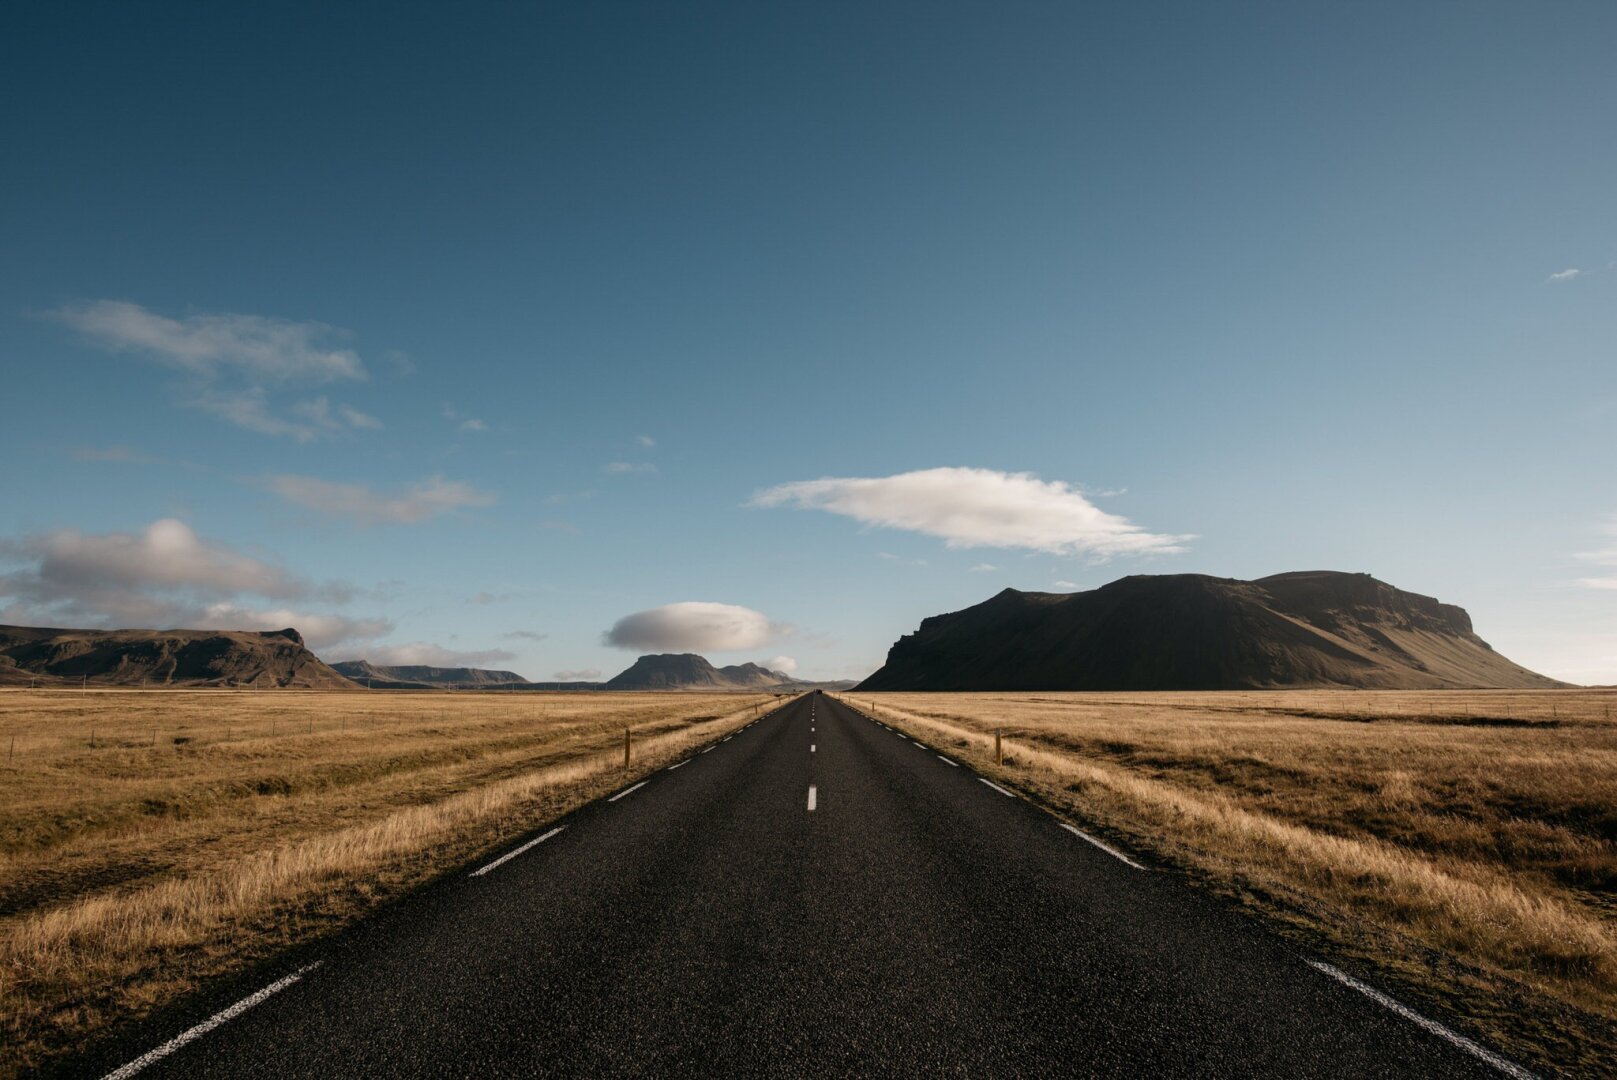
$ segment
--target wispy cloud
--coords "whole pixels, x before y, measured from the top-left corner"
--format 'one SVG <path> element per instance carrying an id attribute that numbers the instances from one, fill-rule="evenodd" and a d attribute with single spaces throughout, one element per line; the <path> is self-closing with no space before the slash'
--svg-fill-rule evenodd
<path id="1" fill-rule="evenodd" d="M 516 597 L 516 593 L 493 593 L 486 591 L 480 591 L 466 601 L 470 604 L 483 606 L 510 602 Z"/>
<path id="2" fill-rule="evenodd" d="M 463 482 L 447 480 L 439 475 L 430 476 L 409 486 L 401 494 L 387 495 L 363 484 L 335 482 L 301 475 L 280 475 L 267 478 L 264 485 L 287 502 L 334 517 L 344 518 L 361 525 L 416 523 L 463 508 L 489 506 L 497 500 L 495 496 Z"/>
<path id="3" fill-rule="evenodd" d="M 1572 280 L 1583 275 L 1584 271 L 1578 268 L 1568 268 L 1558 272 L 1552 273 L 1548 276 L 1547 280 L 1551 282 L 1563 282 Z"/>
<path id="4" fill-rule="evenodd" d="M 983 573 L 998 572 L 1001 568 L 993 564 L 987 563 L 979 563 L 969 568 L 969 572 L 978 573 Z"/>
<path id="5" fill-rule="evenodd" d="M 740 650 L 760 647 L 790 633 L 790 627 L 773 621 L 758 611 L 741 606 L 721 603 L 688 601 L 670 604 L 624 616 L 602 636 L 604 643 L 619 648 L 655 652 L 695 652 Z"/>
<path id="6" fill-rule="evenodd" d="M 547 640 L 550 635 L 546 633 L 526 630 L 516 630 L 504 633 L 502 636 L 507 639 L 516 639 L 540 642 Z"/>
<path id="7" fill-rule="evenodd" d="M 590 669 L 562 670 L 553 672 L 553 680 L 559 682 L 587 682 L 599 680 L 603 674 L 600 669 Z"/>
<path id="8" fill-rule="evenodd" d="M 407 643 L 368 644 L 348 650 L 342 659 L 362 659 L 384 666 L 475 667 L 512 660 L 516 655 L 505 649 L 457 650 L 427 642 L 405 642 Z"/>
<path id="9" fill-rule="evenodd" d="M 1096 557 L 1180 553 L 1191 536 L 1150 532 L 1122 517 L 1100 510 L 1081 492 L 1065 482 L 1046 482 L 1029 473 L 1009 473 L 977 468 L 935 468 L 886 477 L 864 478 L 826 478 L 782 484 L 759 492 L 751 499 L 751 505 L 816 510 L 847 516 L 869 526 L 907 530 L 942 538 L 950 548 L 1021 548 L 1057 554 L 1084 554 Z"/>
<path id="10" fill-rule="evenodd" d="M 285 407 L 272 401 L 270 390 L 365 379 L 369 376 L 357 352 L 334 344 L 345 333 L 325 324 L 234 313 L 168 317 L 127 301 L 95 300 L 66 305 L 46 313 L 47 317 L 75 329 L 95 344 L 112 351 L 139 356 L 181 373 L 177 401 L 245 430 L 305 442 L 356 430 L 376 430 L 382 421 L 348 404 L 335 404 L 323 395 Z"/>
<path id="11" fill-rule="evenodd" d="M 457 430 L 469 433 L 484 433 L 490 430 L 489 425 L 482 419 L 468 415 L 449 403 L 445 403 L 442 410 L 444 418 L 456 425 Z"/>
<path id="12" fill-rule="evenodd" d="M 329 325 L 244 314 L 200 314 L 177 319 L 160 315 L 132 302 L 111 300 L 95 300 L 66 305 L 47 314 L 109 349 L 142 353 L 162 363 L 200 375 L 213 376 L 232 368 L 268 381 L 365 379 L 365 368 L 356 352 L 322 343 L 342 333 Z"/>
<path id="13" fill-rule="evenodd" d="M 649 462 L 637 462 L 615 461 L 607 464 L 603 467 L 603 471 L 612 474 L 652 474 L 658 471 L 657 466 Z"/>
<path id="14" fill-rule="evenodd" d="M 0 619 L 46 625 L 166 628 L 275 629 L 296 626 L 313 645 L 383 635 L 393 628 L 389 620 L 291 608 L 286 602 L 346 604 L 361 591 L 343 582 L 316 583 L 293 574 L 279 563 L 199 536 L 187 523 L 164 518 L 139 531 L 89 534 L 69 528 L 0 542 L 0 561 L 16 568 L 0 575 L 0 597 L 11 599 Z"/>
<path id="15" fill-rule="evenodd" d="M 1600 533 L 1607 539 L 1607 546 L 1588 551 L 1577 553 L 1575 557 L 1580 561 L 1599 567 L 1612 569 L 1613 573 L 1576 579 L 1576 584 L 1588 588 L 1607 590 L 1617 590 L 1617 515 L 1613 515 L 1600 527 Z"/>
<path id="16" fill-rule="evenodd" d="M 641 446 L 648 449 L 656 446 L 656 439 L 648 435 L 642 434 L 636 436 L 636 442 Z"/>

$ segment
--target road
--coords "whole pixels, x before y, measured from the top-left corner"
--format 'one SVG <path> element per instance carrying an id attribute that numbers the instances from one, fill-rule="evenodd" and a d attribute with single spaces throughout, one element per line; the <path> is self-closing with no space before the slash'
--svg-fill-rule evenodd
<path id="1" fill-rule="evenodd" d="M 507 1075 L 750 1075 L 1405 1076 L 1501 1076 L 1498 1068 L 1310 964 L 1291 947 L 1168 874 L 1132 865 L 1065 828 L 1050 815 L 826 696 L 808 695 L 611 800 L 599 800 L 538 835 L 512 839 L 513 857 L 469 867 L 301 958 L 302 976 L 276 982 L 221 1018 L 218 1001 L 167 1015 L 103 1058 L 74 1065 L 92 1077 L 135 1059 L 140 1077 L 429 1077 Z M 183 1045 L 136 1059 L 201 1021 Z"/>

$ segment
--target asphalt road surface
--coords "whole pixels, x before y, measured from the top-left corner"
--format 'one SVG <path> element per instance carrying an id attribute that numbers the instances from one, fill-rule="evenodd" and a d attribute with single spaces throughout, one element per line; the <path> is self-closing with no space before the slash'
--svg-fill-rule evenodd
<path id="1" fill-rule="evenodd" d="M 259 991 L 166 1014 L 122 1045 L 74 1066 L 83 1075 L 194 1077 L 436 1077 L 510 1075 L 961 1075 L 1494 1077 L 1509 1069 L 1315 965 L 1286 944 L 1168 875 L 1128 863 L 1037 808 L 828 697 L 810 694 L 627 792 L 585 808 L 539 834 L 514 838 L 506 854 L 427 889 L 258 982 Z"/>

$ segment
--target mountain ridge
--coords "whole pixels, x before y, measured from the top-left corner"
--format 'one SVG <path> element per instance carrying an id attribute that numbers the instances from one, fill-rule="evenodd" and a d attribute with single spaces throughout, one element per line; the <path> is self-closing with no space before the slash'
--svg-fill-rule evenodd
<path id="1" fill-rule="evenodd" d="M 92 683 L 98 685 L 152 685 L 332 688 L 354 688 L 358 685 L 326 664 L 305 647 L 302 636 L 293 628 L 270 632 L 210 630 L 78 629 L 0 625 L 0 685 Z"/>
<path id="2" fill-rule="evenodd" d="M 968 609 L 930 617 L 892 646 L 885 664 L 857 688 L 871 690 L 1207 690 L 1330 687 L 1413 689 L 1478 687 L 1547 688 L 1565 685 L 1512 663 L 1476 635 L 1465 609 L 1400 589 L 1365 574 L 1301 570 L 1249 581 L 1205 575 L 1133 575 L 1080 594 L 1026 593 L 1010 588 Z"/>

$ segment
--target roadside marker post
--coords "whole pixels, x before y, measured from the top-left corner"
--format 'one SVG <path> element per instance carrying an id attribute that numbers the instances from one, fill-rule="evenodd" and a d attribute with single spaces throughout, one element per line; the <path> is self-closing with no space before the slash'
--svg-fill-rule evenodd
<path id="1" fill-rule="evenodd" d="M 1002 745 L 1002 729 L 996 728 L 995 733 L 995 750 L 996 764 L 1003 765 L 1004 761 Z"/>
<path id="2" fill-rule="evenodd" d="M 631 765 L 631 731 L 627 726 L 624 730 L 624 767 L 627 768 Z"/>

